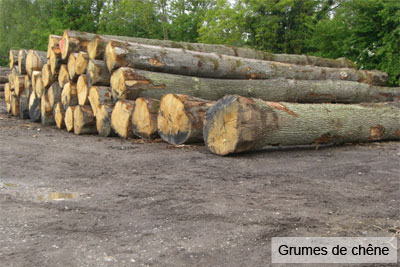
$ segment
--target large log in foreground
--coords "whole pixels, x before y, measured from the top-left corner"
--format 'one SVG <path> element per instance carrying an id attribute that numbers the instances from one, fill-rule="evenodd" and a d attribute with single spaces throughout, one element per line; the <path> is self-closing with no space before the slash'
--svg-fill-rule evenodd
<path id="1" fill-rule="evenodd" d="M 160 106 L 160 101 L 155 99 L 145 98 L 137 98 L 135 102 L 135 108 L 132 117 L 132 130 L 135 135 L 144 139 L 153 139 L 159 136 L 157 129 L 157 119 Z"/>
<path id="2" fill-rule="evenodd" d="M 159 114 L 157 120 L 158 132 L 162 139 L 167 142 L 173 144 L 178 145 L 186 143 L 190 143 L 203 142 L 203 124 L 205 113 L 213 104 L 214 102 L 189 96 L 176 94 L 167 94 L 162 97 L 160 104 Z"/>
<path id="3" fill-rule="evenodd" d="M 201 78 L 179 75 L 145 71 L 124 67 L 114 71 L 111 77 L 111 83 L 113 98 L 118 99 L 135 99 L 139 96 L 160 99 L 164 94 L 171 93 L 175 93 L 189 95 L 211 100 L 217 100 L 228 94 L 235 94 L 248 97 L 252 97 L 272 101 L 278 101 L 308 103 L 327 103 L 325 102 L 340 103 L 380 102 L 389 101 L 400 100 L 400 87 L 379 87 L 357 82 L 332 80 L 312 81 L 285 79 L 257 80 L 241 80 Z"/>
<path id="4" fill-rule="evenodd" d="M 135 103 L 135 101 L 125 100 L 120 99 L 117 103 L 116 103 L 112 112 L 111 119 L 111 123 L 112 127 L 118 135 L 124 138 L 132 137 L 132 114 L 134 109 Z"/>
<path id="5" fill-rule="evenodd" d="M 379 103 L 344 105 L 346 104 L 305 104 L 272 102 L 232 95 L 228 95 L 223 98 L 207 111 L 204 127 L 204 140 L 211 152 L 221 155 L 259 149 L 268 145 L 298 145 L 336 143 L 377 141 L 384 140 L 400 140 L 400 103 Z"/>
<path id="6" fill-rule="evenodd" d="M 206 53 L 191 51 L 183 51 L 179 49 L 145 45 L 134 43 L 126 43 L 113 40 L 107 46 L 105 59 L 110 72 L 119 67 L 130 67 L 145 70 L 199 77 L 229 79 L 264 79 L 283 78 L 303 80 L 323 80 L 327 79 L 356 81 L 376 85 L 385 85 L 388 80 L 388 75 L 380 71 L 374 71 L 358 70 L 350 68 L 336 68 L 318 67 L 307 65 L 306 66 L 276 62 L 242 58 Z"/>
<path id="7" fill-rule="evenodd" d="M 26 58 L 26 70 L 29 75 L 32 75 L 32 72 L 35 71 L 41 71 L 43 67 L 43 66 L 47 61 L 46 52 L 39 51 L 35 50 L 29 50 L 27 55 Z"/>
<path id="8" fill-rule="evenodd" d="M 107 44 L 112 40 L 125 41 L 135 43 L 172 48 L 177 48 L 186 50 L 210 53 L 216 53 L 216 54 L 254 59 L 273 61 L 302 65 L 309 65 L 325 67 L 346 68 L 354 68 L 357 66 L 352 62 L 344 58 L 334 59 L 328 59 L 319 57 L 303 55 L 275 54 L 254 49 L 221 45 L 197 43 L 177 42 L 166 40 L 160 40 L 120 36 L 97 35 L 93 37 L 87 47 L 88 54 L 91 59 L 103 59 Z"/>

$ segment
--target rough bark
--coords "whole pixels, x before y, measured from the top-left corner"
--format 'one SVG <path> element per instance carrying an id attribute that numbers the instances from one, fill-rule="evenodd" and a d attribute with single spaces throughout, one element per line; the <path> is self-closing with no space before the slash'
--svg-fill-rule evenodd
<path id="1" fill-rule="evenodd" d="M 53 108 L 50 104 L 48 99 L 47 94 L 43 94 L 41 98 L 41 123 L 46 126 L 55 125 L 55 119 L 53 113 Z"/>
<path id="2" fill-rule="evenodd" d="M 64 120 L 65 126 L 68 132 L 69 132 L 73 131 L 74 125 L 74 114 L 75 108 L 78 106 L 69 106 L 66 111 Z"/>
<path id="3" fill-rule="evenodd" d="M 87 51 L 87 47 L 89 43 L 95 36 L 96 35 L 91 33 L 79 32 L 70 30 L 66 30 L 63 34 L 62 39 L 59 44 L 61 52 L 62 52 L 62 59 L 68 59 L 69 55 L 72 53 L 76 53 L 80 51 L 88 52 Z"/>
<path id="4" fill-rule="evenodd" d="M 145 70 L 199 77 L 227 79 L 263 79 L 284 78 L 302 80 L 323 80 L 327 79 L 356 81 L 376 85 L 385 85 L 388 80 L 388 76 L 385 72 L 375 71 L 357 70 L 349 68 L 336 68 L 318 67 L 307 65 L 306 66 L 276 62 L 243 58 L 191 51 L 185 51 L 178 49 L 144 45 L 133 43 L 125 43 L 116 41 L 112 41 L 107 45 L 106 58 L 107 66 L 110 72 L 119 67 L 131 67 Z"/>
<path id="5" fill-rule="evenodd" d="M 76 82 L 78 78 L 75 67 L 76 63 L 76 59 L 78 55 L 78 53 L 71 53 L 68 59 L 67 66 L 68 71 L 70 80 L 74 82 Z"/>
<path id="6" fill-rule="evenodd" d="M 26 60 L 28 52 L 28 51 L 24 49 L 20 49 L 18 52 L 18 72 L 22 75 L 27 74 L 26 67 Z"/>
<path id="7" fill-rule="evenodd" d="M 11 99 L 10 103 L 11 107 L 11 114 L 14 116 L 19 116 L 19 97 L 16 95 L 12 94 L 10 99 Z"/>
<path id="8" fill-rule="evenodd" d="M 61 102 L 57 102 L 54 106 L 53 111 L 53 115 L 55 120 L 56 126 L 60 129 L 64 129 L 65 127 L 65 123 L 64 121 L 65 117 L 65 113 Z"/>
<path id="9" fill-rule="evenodd" d="M 110 87 L 100 86 L 91 86 L 89 90 L 88 99 L 93 111 L 95 116 L 97 116 L 97 109 L 98 111 L 100 105 L 105 105 L 112 104 L 111 89 Z"/>
<path id="10" fill-rule="evenodd" d="M 76 84 L 72 83 L 67 83 L 64 87 L 61 94 L 61 101 L 65 110 L 67 110 L 69 106 L 74 106 L 78 105 L 78 98 Z"/>
<path id="11" fill-rule="evenodd" d="M 18 62 L 18 52 L 20 51 L 16 50 L 10 50 L 9 53 L 9 69 L 11 70 L 15 67 L 13 66 L 17 66 Z"/>
<path id="12" fill-rule="evenodd" d="M 55 79 L 51 71 L 51 67 L 49 63 L 47 63 L 43 65 L 42 72 L 42 81 L 45 88 L 49 88 L 53 83 Z"/>
<path id="13" fill-rule="evenodd" d="M 388 140 L 400 140 L 400 103 L 385 103 L 354 104 L 350 105 L 342 104 L 305 104 L 278 102 L 272 102 L 232 95 L 228 95 L 223 98 L 207 111 L 204 129 L 204 137 L 207 147 L 215 154 L 221 155 L 259 149 L 268 145 L 300 145 L 334 143 L 361 142 Z"/>
<path id="14" fill-rule="evenodd" d="M 97 133 L 96 124 L 96 119 L 94 115 L 90 106 L 86 105 L 80 106 L 82 105 L 77 105 L 74 111 L 74 133 L 78 135 L 85 134 L 93 134 Z"/>
<path id="15" fill-rule="evenodd" d="M 157 120 L 158 133 L 164 141 L 173 144 L 178 145 L 186 143 L 194 143 L 203 141 L 203 123 L 205 112 L 212 106 L 214 102 L 194 97 L 176 94 L 167 94 L 161 98 L 159 114 Z"/>
<path id="16" fill-rule="evenodd" d="M 111 80 L 112 93 L 114 99 L 135 99 L 140 96 L 160 99 L 164 94 L 171 93 L 176 93 L 189 95 L 212 100 L 217 100 L 228 94 L 235 94 L 250 97 L 258 98 L 271 101 L 279 101 L 309 103 L 324 103 L 328 102 L 339 103 L 379 102 L 400 100 L 400 87 L 384 87 L 374 86 L 362 83 L 347 81 L 328 80 L 318 81 L 311 81 L 283 79 L 259 80 L 241 80 L 201 78 L 161 73 L 138 70 L 130 68 L 122 67 L 112 73 Z"/>
<path id="17" fill-rule="evenodd" d="M 47 95 L 49 103 L 51 107 L 54 107 L 56 103 L 61 102 L 61 95 L 62 89 L 59 85 L 58 82 L 54 82 L 49 88 L 47 91 Z"/>
<path id="18" fill-rule="evenodd" d="M 32 122 L 39 122 L 41 119 L 41 110 L 40 112 L 41 104 L 41 98 L 37 96 L 35 92 L 33 90 L 31 94 L 30 93 L 29 104 L 29 116 Z"/>
<path id="19" fill-rule="evenodd" d="M 101 60 L 90 60 L 88 64 L 87 71 L 87 77 L 89 86 L 98 85 L 109 86 L 110 84 L 110 73 L 107 68 L 105 62 Z"/>
<path id="20" fill-rule="evenodd" d="M 105 105 L 100 105 L 97 107 L 97 111 L 95 116 L 96 118 L 96 125 L 97 131 L 100 136 L 107 137 L 116 136 L 116 132 L 112 129 L 111 124 L 111 119 L 112 113 L 114 106 L 113 104 L 103 104 Z"/>
<path id="21" fill-rule="evenodd" d="M 69 74 L 68 72 L 67 65 L 63 64 L 62 64 L 59 70 L 58 79 L 59 85 L 62 87 L 66 86 L 64 85 L 70 82 Z"/>
<path id="22" fill-rule="evenodd" d="M 51 73 L 52 71 L 53 76 L 57 76 L 59 72 L 59 70 L 62 64 L 65 63 L 65 60 L 62 60 L 61 57 L 61 52 L 59 48 L 53 48 L 50 52 L 50 56 L 49 60 L 51 68 Z"/>
<path id="23" fill-rule="evenodd" d="M 62 38 L 61 36 L 53 35 L 49 35 L 48 46 L 47 50 L 47 54 L 46 55 L 49 60 L 51 53 L 51 52 L 53 48 L 58 48 L 59 50 L 59 42 L 60 42 Z"/>
<path id="24" fill-rule="evenodd" d="M 88 65 L 89 57 L 87 53 L 81 51 L 76 58 L 75 65 L 75 71 L 77 75 L 81 75 L 86 73 L 87 65 Z"/>
<path id="25" fill-rule="evenodd" d="M 26 70 L 29 75 L 32 75 L 32 72 L 35 71 L 41 71 L 43 67 L 43 66 L 47 61 L 46 52 L 34 50 L 29 50 L 27 55 L 26 58 Z"/>
<path id="26" fill-rule="evenodd" d="M 136 99 L 135 104 L 135 108 L 132 117 L 132 130 L 135 135 L 144 139 L 154 139 L 160 136 L 159 135 L 157 129 L 157 119 L 160 106 L 160 101 L 156 99 L 146 98 L 140 98 L 142 97 Z"/>
<path id="27" fill-rule="evenodd" d="M 135 101 L 125 100 L 121 99 L 115 104 L 111 117 L 111 125 L 115 132 L 121 137 L 125 138 L 132 137 L 132 114 L 134 109 L 135 103 Z"/>
<path id="28" fill-rule="evenodd" d="M 87 48 L 90 59 L 103 59 L 107 44 L 112 40 L 125 41 L 135 43 L 181 49 L 193 51 L 212 53 L 223 55 L 253 59 L 273 61 L 303 65 L 309 65 L 325 67 L 346 68 L 354 68 L 357 66 L 352 62 L 344 58 L 334 59 L 329 59 L 312 56 L 302 55 L 278 54 L 274 54 L 253 49 L 229 46 L 197 43 L 177 42 L 166 40 L 147 39 L 143 38 L 117 36 L 97 35 L 92 38 Z"/>
<path id="29" fill-rule="evenodd" d="M 89 98 L 88 100 L 89 88 L 87 82 L 87 78 L 85 74 L 83 74 L 79 76 L 77 84 L 77 88 L 78 100 L 79 105 L 89 105 Z"/>

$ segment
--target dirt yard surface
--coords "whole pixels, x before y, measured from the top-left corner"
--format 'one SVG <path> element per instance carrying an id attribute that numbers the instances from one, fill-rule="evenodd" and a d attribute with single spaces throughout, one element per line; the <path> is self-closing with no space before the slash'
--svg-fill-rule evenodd
<path id="1" fill-rule="evenodd" d="M 364 145 L 325 146 L 316 151 L 313 147 L 283 148 L 268 148 L 261 151 L 228 157 L 222 157 L 210 154 L 204 146 L 190 146 L 176 147 L 160 142 L 144 143 L 135 139 L 105 138 L 97 136 L 78 136 L 56 128 L 17 119 L 5 113 L 4 104 L 1 100 L 0 117 L 0 266 L 269 266 L 271 261 L 270 250 L 271 236 L 393 236 L 400 227 L 400 142 L 373 143 Z"/>

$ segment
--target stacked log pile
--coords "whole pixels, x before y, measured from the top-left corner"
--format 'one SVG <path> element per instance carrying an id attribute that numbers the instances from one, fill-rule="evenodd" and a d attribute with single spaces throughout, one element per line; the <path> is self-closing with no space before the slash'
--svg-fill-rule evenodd
<path id="1" fill-rule="evenodd" d="M 385 87 L 388 78 L 386 73 L 374 70 L 357 70 L 352 62 L 345 59 L 326 59 L 312 56 L 273 54 L 246 48 L 237 48 L 220 45 L 184 43 L 128 37 L 101 35 L 66 30 L 62 36 L 50 35 L 47 52 L 23 49 L 10 51 L 10 67 L 6 70 L 0 69 L 0 91 L 2 82 L 7 111 L 16 116 L 46 125 L 52 125 L 76 134 L 98 134 L 105 137 L 118 136 L 125 138 L 137 137 L 145 139 L 154 139 L 158 138 L 175 145 L 204 142 L 211 152 L 222 155 L 257 149 L 270 145 L 295 145 L 394 140 L 400 140 L 400 88 Z"/>

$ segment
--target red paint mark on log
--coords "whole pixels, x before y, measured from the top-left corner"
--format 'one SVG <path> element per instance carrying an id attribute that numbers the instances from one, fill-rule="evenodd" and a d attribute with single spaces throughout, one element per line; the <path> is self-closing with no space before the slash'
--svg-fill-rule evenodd
<path id="1" fill-rule="evenodd" d="M 276 102 L 272 102 L 266 101 L 266 102 L 271 108 L 281 110 L 288 113 L 289 114 L 293 116 L 298 117 L 298 115 L 294 112 L 290 110 L 285 106 L 280 103 Z"/>
<path id="2" fill-rule="evenodd" d="M 164 64 L 156 57 L 149 59 L 149 62 L 151 65 L 159 67 L 160 66 L 164 66 Z"/>
<path id="3" fill-rule="evenodd" d="M 61 38 L 61 40 L 59 42 L 59 47 L 60 51 L 62 51 L 63 45 L 63 38 Z"/>
<path id="4" fill-rule="evenodd" d="M 379 139 L 383 136 L 384 132 L 384 127 L 382 125 L 378 125 L 375 127 L 371 127 L 370 130 L 370 135 L 368 139 L 371 140 L 375 140 Z"/>

